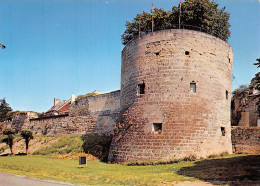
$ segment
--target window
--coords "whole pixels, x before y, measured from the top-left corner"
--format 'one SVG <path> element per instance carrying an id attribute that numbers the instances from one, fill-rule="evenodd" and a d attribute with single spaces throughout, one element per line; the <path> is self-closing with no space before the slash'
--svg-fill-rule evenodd
<path id="1" fill-rule="evenodd" d="M 154 54 L 157 56 L 159 56 L 160 52 L 155 52 Z"/>
<path id="2" fill-rule="evenodd" d="M 226 99 L 228 99 L 228 91 L 226 91 Z"/>
<path id="3" fill-rule="evenodd" d="M 225 127 L 221 127 L 221 130 L 222 136 L 225 136 L 226 130 L 225 132 Z"/>
<path id="4" fill-rule="evenodd" d="M 138 84 L 138 95 L 146 94 L 145 93 L 145 83 L 141 83 L 143 84 Z"/>
<path id="5" fill-rule="evenodd" d="M 196 93 L 196 83 L 194 81 L 190 83 L 190 90 L 192 93 Z"/>
<path id="6" fill-rule="evenodd" d="M 155 133 L 161 133 L 162 131 L 162 123 L 153 123 L 153 127 L 152 131 Z"/>

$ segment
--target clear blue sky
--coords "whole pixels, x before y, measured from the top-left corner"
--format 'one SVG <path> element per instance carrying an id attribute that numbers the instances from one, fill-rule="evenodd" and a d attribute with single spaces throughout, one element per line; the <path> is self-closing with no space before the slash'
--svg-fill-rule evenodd
<path id="1" fill-rule="evenodd" d="M 106 92 L 120 89 L 121 53 L 123 46 L 121 42 L 121 36 L 125 29 L 125 21 L 130 21 L 139 13 L 150 10 L 153 2 L 156 8 L 163 8 L 170 11 L 173 5 L 178 5 L 179 0 L 0 0 L 0 43 L 4 43 L 8 47 L 4 50 L 0 50 L 0 99 L 5 97 L 7 101 L 14 110 L 31 110 L 41 112 L 45 111 L 52 106 L 54 97 L 65 100 L 69 99 L 71 94 L 79 95 L 88 93 L 93 91 Z M 260 57 L 260 0 L 217 0 L 221 8 L 226 5 L 226 10 L 230 12 L 231 36 L 228 41 L 234 51 L 233 75 L 237 78 L 233 81 L 232 90 L 242 84 L 249 84 L 255 73 L 259 71 L 253 64 L 256 58 Z"/>

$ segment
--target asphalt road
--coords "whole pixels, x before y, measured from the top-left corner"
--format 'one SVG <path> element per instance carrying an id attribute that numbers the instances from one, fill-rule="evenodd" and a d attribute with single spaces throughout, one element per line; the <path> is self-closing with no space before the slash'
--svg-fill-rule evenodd
<path id="1" fill-rule="evenodd" d="M 18 175 L 15 175 L 3 173 L 0 172 L 0 186 L 73 186 L 73 184 L 67 183 L 58 182 L 46 180 L 42 180 L 31 178 L 26 177 Z"/>

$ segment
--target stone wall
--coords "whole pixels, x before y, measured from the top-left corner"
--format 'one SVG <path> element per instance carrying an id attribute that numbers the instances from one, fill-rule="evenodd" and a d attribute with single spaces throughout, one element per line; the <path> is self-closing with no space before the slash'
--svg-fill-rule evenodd
<path id="1" fill-rule="evenodd" d="M 258 115 L 256 102 L 259 100 L 260 96 L 260 95 L 250 95 L 249 98 L 249 126 L 256 127 L 257 125 L 258 127 L 257 122 L 260 118 Z"/>
<path id="2" fill-rule="evenodd" d="M 232 152 L 231 139 L 230 114 L 231 86 L 233 55 L 232 48 L 225 42 L 213 36 L 200 32 L 188 30 L 180 30 L 174 29 L 155 32 L 142 36 L 132 41 L 126 45 L 122 52 L 121 87 L 121 93 L 120 100 L 122 112 L 124 112 L 126 122 L 123 127 L 125 130 L 119 131 L 112 144 L 109 156 L 110 160 L 116 162 L 140 160 L 156 160 L 177 158 L 181 158 L 196 153 L 195 155 L 204 157 L 210 154 L 218 154 L 224 151 Z M 190 87 L 196 84 L 196 93 L 193 92 Z M 140 88 L 145 89 L 140 92 Z"/>
<path id="3" fill-rule="evenodd" d="M 260 127 L 232 127 L 232 143 L 233 153 L 238 153 L 236 154 L 242 153 L 255 154 L 259 154 L 260 152 Z"/>
<path id="4" fill-rule="evenodd" d="M 103 134 L 110 134 L 113 132 L 117 117 L 120 110 L 120 91 L 112 91 L 114 92 L 106 93 L 94 96 L 89 96 L 76 100 L 70 107 L 70 111 L 69 115 L 62 115 L 40 118 L 35 119 L 31 119 L 23 128 L 28 128 L 39 134 L 55 134 L 59 135 L 80 134 L 90 133 Z"/>

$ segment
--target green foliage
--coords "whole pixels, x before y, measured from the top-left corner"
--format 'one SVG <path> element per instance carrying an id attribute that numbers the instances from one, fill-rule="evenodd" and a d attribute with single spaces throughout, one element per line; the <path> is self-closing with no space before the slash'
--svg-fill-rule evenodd
<path id="1" fill-rule="evenodd" d="M 182 7 L 181 18 L 181 24 L 190 25 L 200 27 L 204 29 L 206 33 L 207 33 L 220 38 L 225 41 L 229 38 L 230 34 L 229 27 L 230 29 L 229 18 L 230 17 L 229 13 L 225 12 L 225 7 L 218 9 L 218 5 L 216 2 L 208 0 L 185 0 L 182 4 L 181 9 Z M 179 8 L 174 6 L 172 10 L 176 17 L 179 12 Z M 177 21 L 176 19 L 175 22 Z"/>
<path id="2" fill-rule="evenodd" d="M 226 152 L 223 152 L 219 154 L 212 154 L 208 156 L 209 159 L 220 158 L 220 157 L 224 157 L 229 155 L 229 153 L 225 151 Z"/>
<path id="3" fill-rule="evenodd" d="M 233 96 L 238 95 L 243 93 L 247 93 L 245 92 L 248 91 L 249 87 L 248 85 L 241 85 L 239 88 L 235 89 L 232 93 Z"/>
<path id="4" fill-rule="evenodd" d="M 93 92 L 91 93 L 89 93 L 84 95 L 80 95 L 75 99 L 78 100 L 86 97 L 99 95 L 99 93 Z"/>
<path id="5" fill-rule="evenodd" d="M 109 151 L 111 142 L 112 140 L 112 136 L 104 135 L 91 134 L 87 134 L 82 136 L 81 135 L 82 142 L 83 140 L 83 144 L 82 146 L 85 153 L 89 153 L 96 157 L 102 161 L 107 161 Z"/>
<path id="6" fill-rule="evenodd" d="M 196 161 L 197 159 L 196 155 L 192 154 L 188 156 L 180 159 L 175 159 L 166 161 L 162 160 L 158 161 L 133 161 L 125 163 L 124 164 L 128 166 L 144 166 L 157 165 L 161 165 L 172 164 L 177 163 L 186 162 L 190 161 L 188 162 Z"/>
<path id="7" fill-rule="evenodd" d="M 3 142 L 7 144 L 10 148 L 11 152 L 12 155 L 12 152 L 13 154 L 12 149 L 14 142 L 14 135 L 15 133 L 13 129 L 7 128 L 9 129 L 5 129 L 3 132 L 3 133 L 6 137 L 3 138 L 2 141 Z"/>
<path id="8" fill-rule="evenodd" d="M 0 148 L 0 154 L 4 152 L 8 147 L 9 146 L 4 146 Z"/>
<path id="9" fill-rule="evenodd" d="M 256 61 L 258 61 L 253 64 L 256 65 L 258 69 L 259 67 L 260 69 L 260 58 L 257 58 Z"/>
<path id="10" fill-rule="evenodd" d="M 3 133 L 5 135 L 10 135 L 15 134 L 15 131 L 13 129 L 9 128 L 8 128 L 4 130 Z"/>
<path id="11" fill-rule="evenodd" d="M 56 142 L 50 146 L 45 147 L 38 150 L 33 153 L 33 155 L 62 155 L 70 153 L 75 154 L 76 154 L 80 153 L 82 142 L 79 137 L 71 136 L 60 136 L 58 137 L 57 138 L 57 142 Z M 48 144 L 48 140 L 44 140 L 44 143 Z"/>
<path id="12" fill-rule="evenodd" d="M 13 110 L 11 108 L 9 105 L 6 101 L 4 97 L 3 99 L 0 99 L 0 104 L 1 102 L 0 107 L 0 122 L 2 122 L 9 119 L 7 116 L 7 113 Z"/>
<path id="13" fill-rule="evenodd" d="M 171 13 L 170 11 L 166 11 L 162 9 L 155 9 L 154 16 L 154 23 L 155 23 L 154 27 L 154 31 L 171 28 L 170 27 L 170 19 Z M 126 44 L 135 37 L 139 35 L 139 18 L 140 14 L 137 14 L 133 21 L 131 22 L 127 21 L 125 27 L 126 25 L 126 29 L 125 31 L 121 37 L 122 38 L 122 42 L 124 45 Z M 143 12 L 141 15 L 141 20 L 140 25 L 141 31 L 141 35 L 148 33 L 152 31 L 152 15 L 151 13 Z"/>
<path id="14" fill-rule="evenodd" d="M 29 141 L 32 139 L 33 139 L 33 132 L 31 130 L 25 129 L 21 131 L 21 135 L 23 138 L 24 140 L 25 138 L 26 148 L 26 154 L 28 154 Z"/>
<path id="15" fill-rule="evenodd" d="M 225 7 L 219 9 L 217 3 L 213 1 L 207 0 L 186 0 L 182 3 L 181 10 L 181 24 L 186 25 L 193 26 L 193 30 L 195 26 L 200 28 L 198 30 L 202 29 L 202 31 L 220 38 L 225 41 L 229 38 L 230 34 L 229 27 L 230 29 L 229 19 L 230 15 L 225 11 Z M 179 7 L 173 6 L 172 11 L 168 11 L 161 9 L 154 9 L 154 31 L 167 29 L 176 28 L 179 23 Z M 127 21 L 125 25 L 126 29 L 122 36 L 121 35 L 122 43 L 125 45 L 131 40 L 139 35 L 139 18 L 140 14 L 137 14 L 132 22 Z M 152 13 L 143 12 L 141 15 L 140 30 L 141 28 L 141 35 L 148 33 L 152 31 Z"/>
<path id="16" fill-rule="evenodd" d="M 192 154 L 188 156 L 183 158 L 183 161 L 195 161 L 197 158 L 198 157 L 194 154 Z"/>

